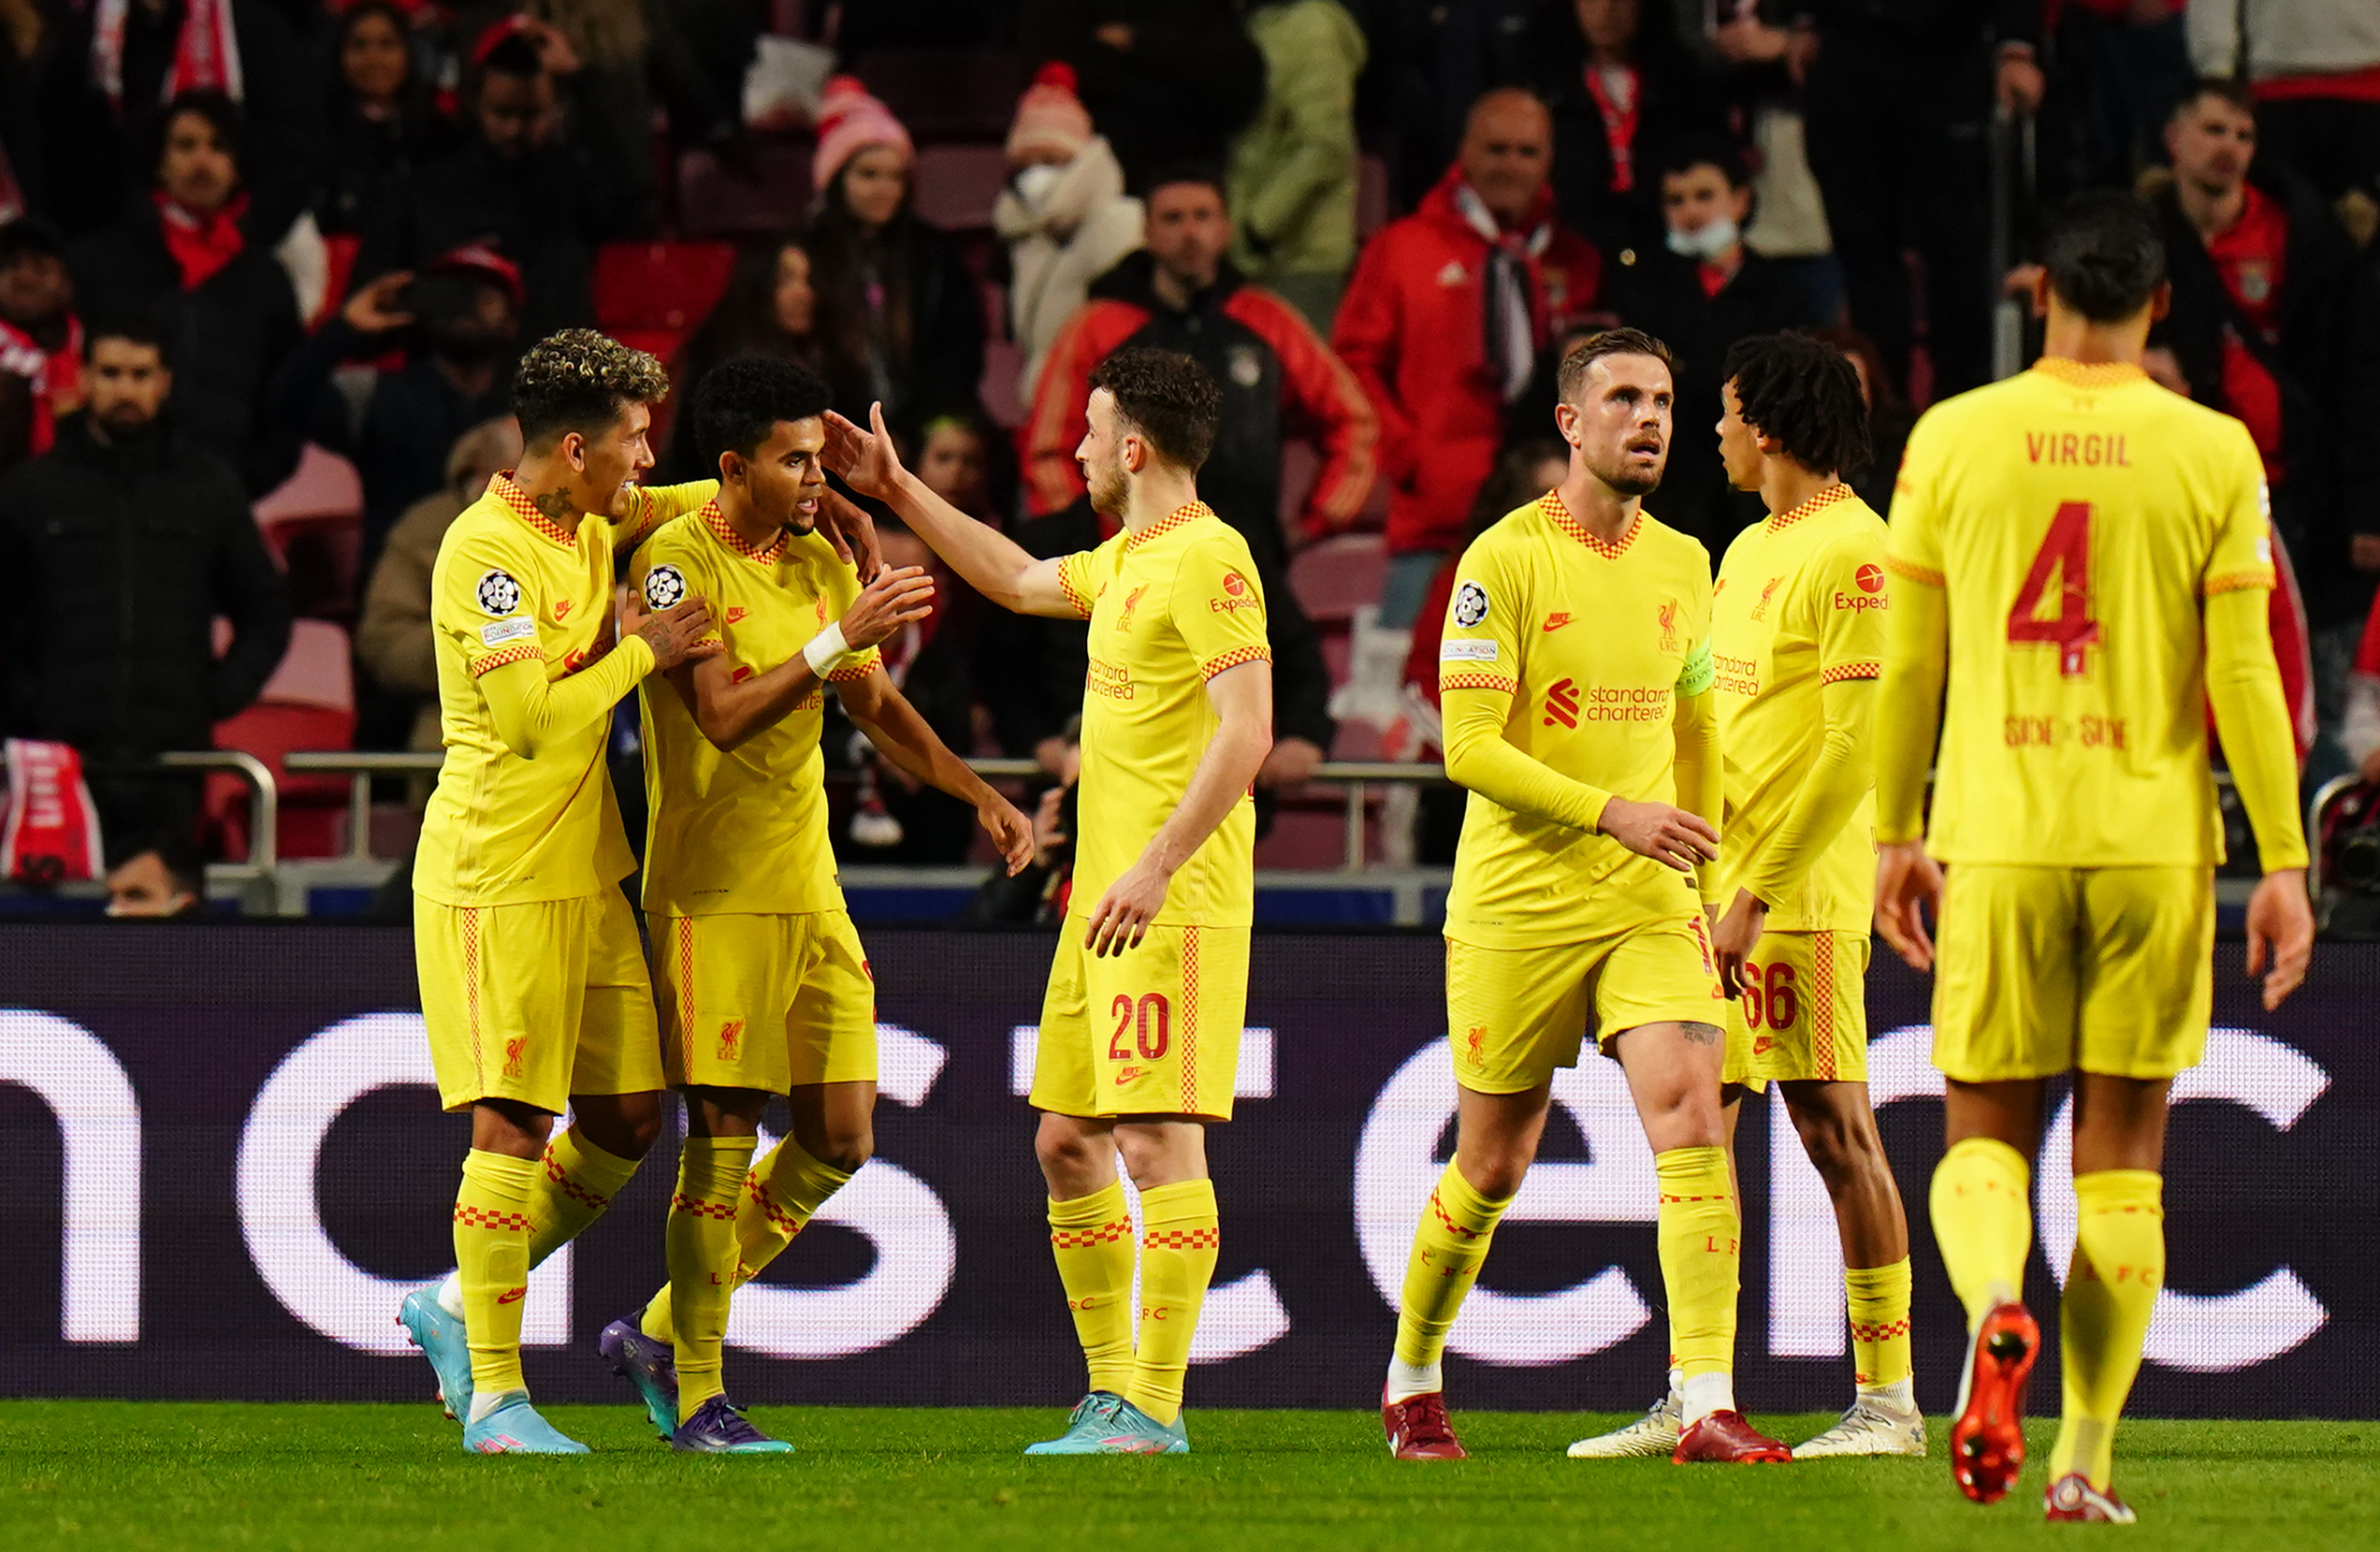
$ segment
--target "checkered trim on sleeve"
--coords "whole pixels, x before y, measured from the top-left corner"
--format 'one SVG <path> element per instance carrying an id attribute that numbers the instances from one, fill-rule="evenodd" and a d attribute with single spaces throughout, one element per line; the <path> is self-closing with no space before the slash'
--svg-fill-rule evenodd
<path id="1" fill-rule="evenodd" d="M 826 676 L 830 682 L 840 683 L 857 682 L 868 678 L 881 661 L 880 652 L 874 648 L 869 648 L 863 653 L 855 655 Z"/>
<path id="2" fill-rule="evenodd" d="M 544 660 L 545 656 L 541 646 L 531 644 L 525 644 L 495 651 L 472 660 L 469 666 L 469 673 L 475 678 L 515 662 Z"/>
<path id="3" fill-rule="evenodd" d="M 1229 670 L 1252 661 L 1271 661 L 1271 655 L 1268 646 L 1249 645 L 1232 649 L 1202 663 L 1200 669 L 1202 678 L 1210 680 Z"/>
<path id="4" fill-rule="evenodd" d="M 1129 1217 L 1117 1219 L 1092 1228 L 1053 1228 L 1051 1235 L 1051 1243 L 1054 1249 L 1081 1249 L 1128 1239 L 1131 1231 Z"/>
<path id="5" fill-rule="evenodd" d="M 1085 591 L 1075 571 L 1078 557 L 1071 555 L 1060 558 L 1058 565 L 1058 582 L 1066 601 L 1081 618 L 1090 618 L 1094 611 L 1095 600 L 1091 594 Z"/>
<path id="6" fill-rule="evenodd" d="M 1880 677 L 1881 663 L 1876 660 L 1862 660 L 1840 663 L 1822 669 L 1819 678 L 1821 685 L 1850 680 L 1871 680 Z"/>
<path id="7" fill-rule="evenodd" d="M 1925 585 L 1939 587 L 1944 587 L 1946 579 L 1942 573 L 1923 567 L 1900 558 L 1888 556 L 1886 561 L 1887 568 L 1895 574 Z"/>
<path id="8" fill-rule="evenodd" d="M 1518 693 L 1517 680 L 1507 676 L 1478 669 L 1457 669 L 1441 673 L 1440 691 L 1473 689 L 1498 691 L 1510 695 Z"/>
<path id="9" fill-rule="evenodd" d="M 2271 590 L 2276 587 L 2275 573 L 2271 569 L 2260 567 L 2248 570 L 2213 575 L 2206 578 L 2202 587 L 2203 596 L 2212 597 L 2222 593 L 2242 590 Z"/>

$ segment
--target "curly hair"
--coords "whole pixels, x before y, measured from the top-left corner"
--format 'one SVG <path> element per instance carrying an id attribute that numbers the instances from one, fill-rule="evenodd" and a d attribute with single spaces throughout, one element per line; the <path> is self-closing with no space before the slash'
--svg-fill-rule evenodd
<path id="1" fill-rule="evenodd" d="M 631 403 L 653 404 L 666 398 L 670 385 L 666 370 L 657 357 L 623 344 L 589 328 L 562 329 L 531 346 L 516 369 L 513 392 L 514 407 L 526 447 L 544 448 L 569 432 L 590 436 L 611 428 Z"/>
<path id="2" fill-rule="evenodd" d="M 1221 392 L 1203 367 L 1187 354 L 1143 347 L 1122 349 L 1108 356 L 1092 374 L 1090 387 L 1110 392 L 1119 420 L 1139 433 L 1162 458 L 1195 473 L 1208 458 L 1219 426 L 1222 407 Z"/>
<path id="3" fill-rule="evenodd" d="M 831 394 L 825 380 L 805 366 L 776 356 L 753 355 L 731 358 L 704 374 L 692 388 L 686 413 L 691 419 L 696 449 L 708 468 L 715 468 L 721 455 L 729 450 L 749 457 L 778 424 L 823 417 L 831 403 Z"/>
<path id="4" fill-rule="evenodd" d="M 1571 347 L 1563 355 L 1559 368 L 1558 393 L 1560 403 L 1572 403 L 1582 389 L 1589 370 L 1595 361 L 1610 356 L 1632 355 L 1648 355 L 1662 362 L 1675 376 L 1676 363 L 1672 351 L 1663 341 L 1637 328 L 1623 326 L 1595 332 Z"/>
<path id="5" fill-rule="evenodd" d="M 1724 358 L 1722 380 L 1733 384 L 1744 421 L 1778 443 L 1782 455 L 1812 472 L 1848 474 L 1865 466 L 1872 455 L 1868 412 L 1861 392 L 1857 370 L 1843 351 L 1799 331 L 1745 338 L 1732 346 Z"/>

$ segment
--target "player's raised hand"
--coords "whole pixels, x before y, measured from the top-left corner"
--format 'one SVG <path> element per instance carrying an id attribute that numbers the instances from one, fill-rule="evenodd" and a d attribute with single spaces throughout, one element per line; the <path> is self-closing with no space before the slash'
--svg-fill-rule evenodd
<path id="1" fill-rule="evenodd" d="M 824 490 L 818 531 L 827 539 L 839 559 L 853 566 L 863 582 L 876 578 L 882 567 L 880 545 L 872 516 L 831 488 Z"/>
<path id="2" fill-rule="evenodd" d="M 1155 915 L 1162 910 L 1172 874 L 1145 854 L 1112 883 L 1092 913 L 1087 925 L 1085 944 L 1095 957 L 1119 955 L 1140 943 Z"/>
<path id="3" fill-rule="evenodd" d="M 1930 906 L 1938 921 L 1944 877 L 1938 864 L 1924 853 L 1922 843 L 1903 843 L 1879 847 L 1876 927 L 1893 950 L 1914 969 L 1925 971 L 1932 969 L 1936 950 L 1925 923 L 1924 909 Z"/>
<path id="4" fill-rule="evenodd" d="M 704 598 L 690 595 L 666 610 L 648 611 L 637 588 L 626 589 L 620 601 L 620 633 L 623 640 L 631 634 L 644 637 L 653 651 L 657 671 L 665 671 L 685 662 L 709 659 L 723 650 L 723 644 L 716 637 L 713 621 Z"/>
<path id="5" fill-rule="evenodd" d="M 2246 911 L 2246 969 L 2251 976 L 2263 975 L 2263 1006 L 2268 1012 L 2273 1010 L 2305 980 L 2315 929 L 2302 870 L 2283 870 L 2267 874 L 2253 892 Z"/>
<path id="6" fill-rule="evenodd" d="M 977 806 L 979 821 L 1003 857 L 1009 877 L 1014 877 L 1036 859 L 1037 845 L 1034 822 L 1006 798 L 994 794 Z"/>
<path id="7" fill-rule="evenodd" d="M 863 589 L 837 622 L 848 646 L 855 651 L 864 650 L 888 639 L 907 624 L 926 618 L 931 614 L 935 583 L 922 567 L 905 567 L 881 571 Z"/>
<path id="8" fill-rule="evenodd" d="M 1766 907 L 1748 891 L 1739 889 L 1733 902 L 1712 928 L 1712 950 L 1722 990 L 1731 998 L 1741 997 L 1745 989 L 1744 968 L 1763 932 Z"/>
<path id="9" fill-rule="evenodd" d="M 825 418 L 826 444 L 820 457 L 826 468 L 863 495 L 889 499 L 904 469 L 884 421 L 880 403 L 871 404 L 869 428 L 863 428 L 837 413 L 829 411 Z"/>
<path id="10" fill-rule="evenodd" d="M 1715 829 L 1701 817 L 1667 804 L 1638 802 L 1614 797 L 1607 801 L 1599 822 L 1599 830 L 1632 851 L 1689 874 L 1700 863 L 1718 857 L 1719 836 Z"/>

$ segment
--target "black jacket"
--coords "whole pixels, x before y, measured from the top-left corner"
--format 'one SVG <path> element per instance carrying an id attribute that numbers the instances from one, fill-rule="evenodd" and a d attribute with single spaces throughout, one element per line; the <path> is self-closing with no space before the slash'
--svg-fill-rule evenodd
<path id="1" fill-rule="evenodd" d="M 1662 163 L 1684 143 L 1725 135 L 1728 123 L 1718 89 L 1648 7 L 1637 51 L 1637 120 L 1630 151 L 1633 183 L 1627 192 L 1613 192 L 1614 156 L 1600 107 L 1585 82 L 1585 52 L 1567 5 L 1540 14 L 1559 34 L 1541 52 L 1544 66 L 1536 86 L 1547 104 L 1553 130 L 1552 181 L 1562 224 L 1589 239 L 1604 254 L 1607 276 L 1625 251 L 1659 248 L 1664 234 L 1661 202 Z"/>
<path id="2" fill-rule="evenodd" d="M 994 715 L 995 738 L 1011 757 L 1031 758 L 1039 741 L 1061 733 L 1067 719 L 1080 713 L 1088 669 L 1086 621 L 1016 615 L 987 608 L 983 621 L 981 662 L 999 666 L 980 676 L 983 700 Z M 1306 739 L 1329 752 L 1337 727 L 1328 713 L 1330 682 L 1314 629 L 1290 592 L 1286 578 L 1258 556 L 1257 569 L 1267 605 L 1268 640 L 1273 654 L 1273 735 Z M 1023 523 L 1015 533 L 1017 544 L 1038 558 L 1048 558 L 1094 548 L 1103 540 L 1098 521 L 1086 497 L 1055 513 Z"/>
<path id="3" fill-rule="evenodd" d="M 123 759 L 212 746 L 212 724 L 252 703 L 289 645 L 291 612 L 285 581 L 263 544 L 239 481 L 225 462 L 167 429 L 123 443 L 102 445 L 80 413 L 63 420 L 54 449 L 0 478 L 0 573 L 7 576 L 0 716 L 8 734 L 64 741 L 94 755 Z M 219 615 L 231 620 L 233 640 L 220 660 L 212 648 L 212 621 Z"/>
<path id="4" fill-rule="evenodd" d="M 181 268 L 165 244 L 160 212 L 144 186 L 127 204 L 119 223 L 75 244 L 67 255 L 79 307 L 87 320 L 123 308 L 153 315 L 164 321 L 170 337 L 169 365 L 175 372 L 170 412 L 186 437 L 235 466 L 251 495 L 260 495 L 283 482 L 296 466 L 299 444 L 272 433 L 263 407 L 271 375 L 304 336 L 294 291 L 271 248 L 278 236 L 253 207 L 242 225 L 247 245 L 230 262 L 190 293 L 181 289 Z"/>
<path id="5" fill-rule="evenodd" d="M 1076 70 L 1081 101 L 1115 152 L 1135 193 L 1151 174 L 1183 162 L 1220 164 L 1226 158 L 1232 138 L 1255 115 L 1267 85 L 1264 61 L 1229 0 L 1028 0 L 1022 9 L 1020 31 L 1026 53 L 1035 60 L 1062 59 Z M 1120 51 L 1096 37 L 1097 28 L 1119 22 L 1131 28 L 1131 47 Z"/>
<path id="6" fill-rule="evenodd" d="M 2227 332 L 2237 333 L 2280 384 L 2283 415 L 2282 478 L 2273 491 L 2275 515 L 2305 587 L 2308 610 L 2316 625 L 2360 620 L 2373 595 L 2371 574 L 2353 570 L 2348 552 L 2355 533 L 2380 533 L 2380 299 L 2372 276 L 2316 194 L 2295 181 L 2268 183 L 2263 190 L 2289 209 L 2278 337 L 2267 342 L 2236 311 L 2199 235 L 2168 188 L 2153 203 L 2164 233 L 2171 287 L 2171 308 L 2151 340 L 2171 348 L 2198 402 L 2230 413 L 2222 386 L 2222 345 Z"/>

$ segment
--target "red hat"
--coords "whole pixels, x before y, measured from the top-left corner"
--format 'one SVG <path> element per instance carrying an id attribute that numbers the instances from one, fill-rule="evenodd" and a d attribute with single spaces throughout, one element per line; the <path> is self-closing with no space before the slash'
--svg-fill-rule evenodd
<path id="1" fill-rule="evenodd" d="M 515 311 L 524 304 L 524 286 L 519 267 L 486 243 L 474 243 L 457 247 L 441 255 L 427 266 L 425 272 L 430 274 L 465 275 L 490 280 L 506 291 Z"/>
<path id="2" fill-rule="evenodd" d="M 1015 167 L 1039 158 L 1069 163 L 1095 134 L 1092 119 L 1078 96 L 1075 70 L 1061 61 L 1044 65 L 1022 97 L 1005 146 L 1007 161 Z"/>

